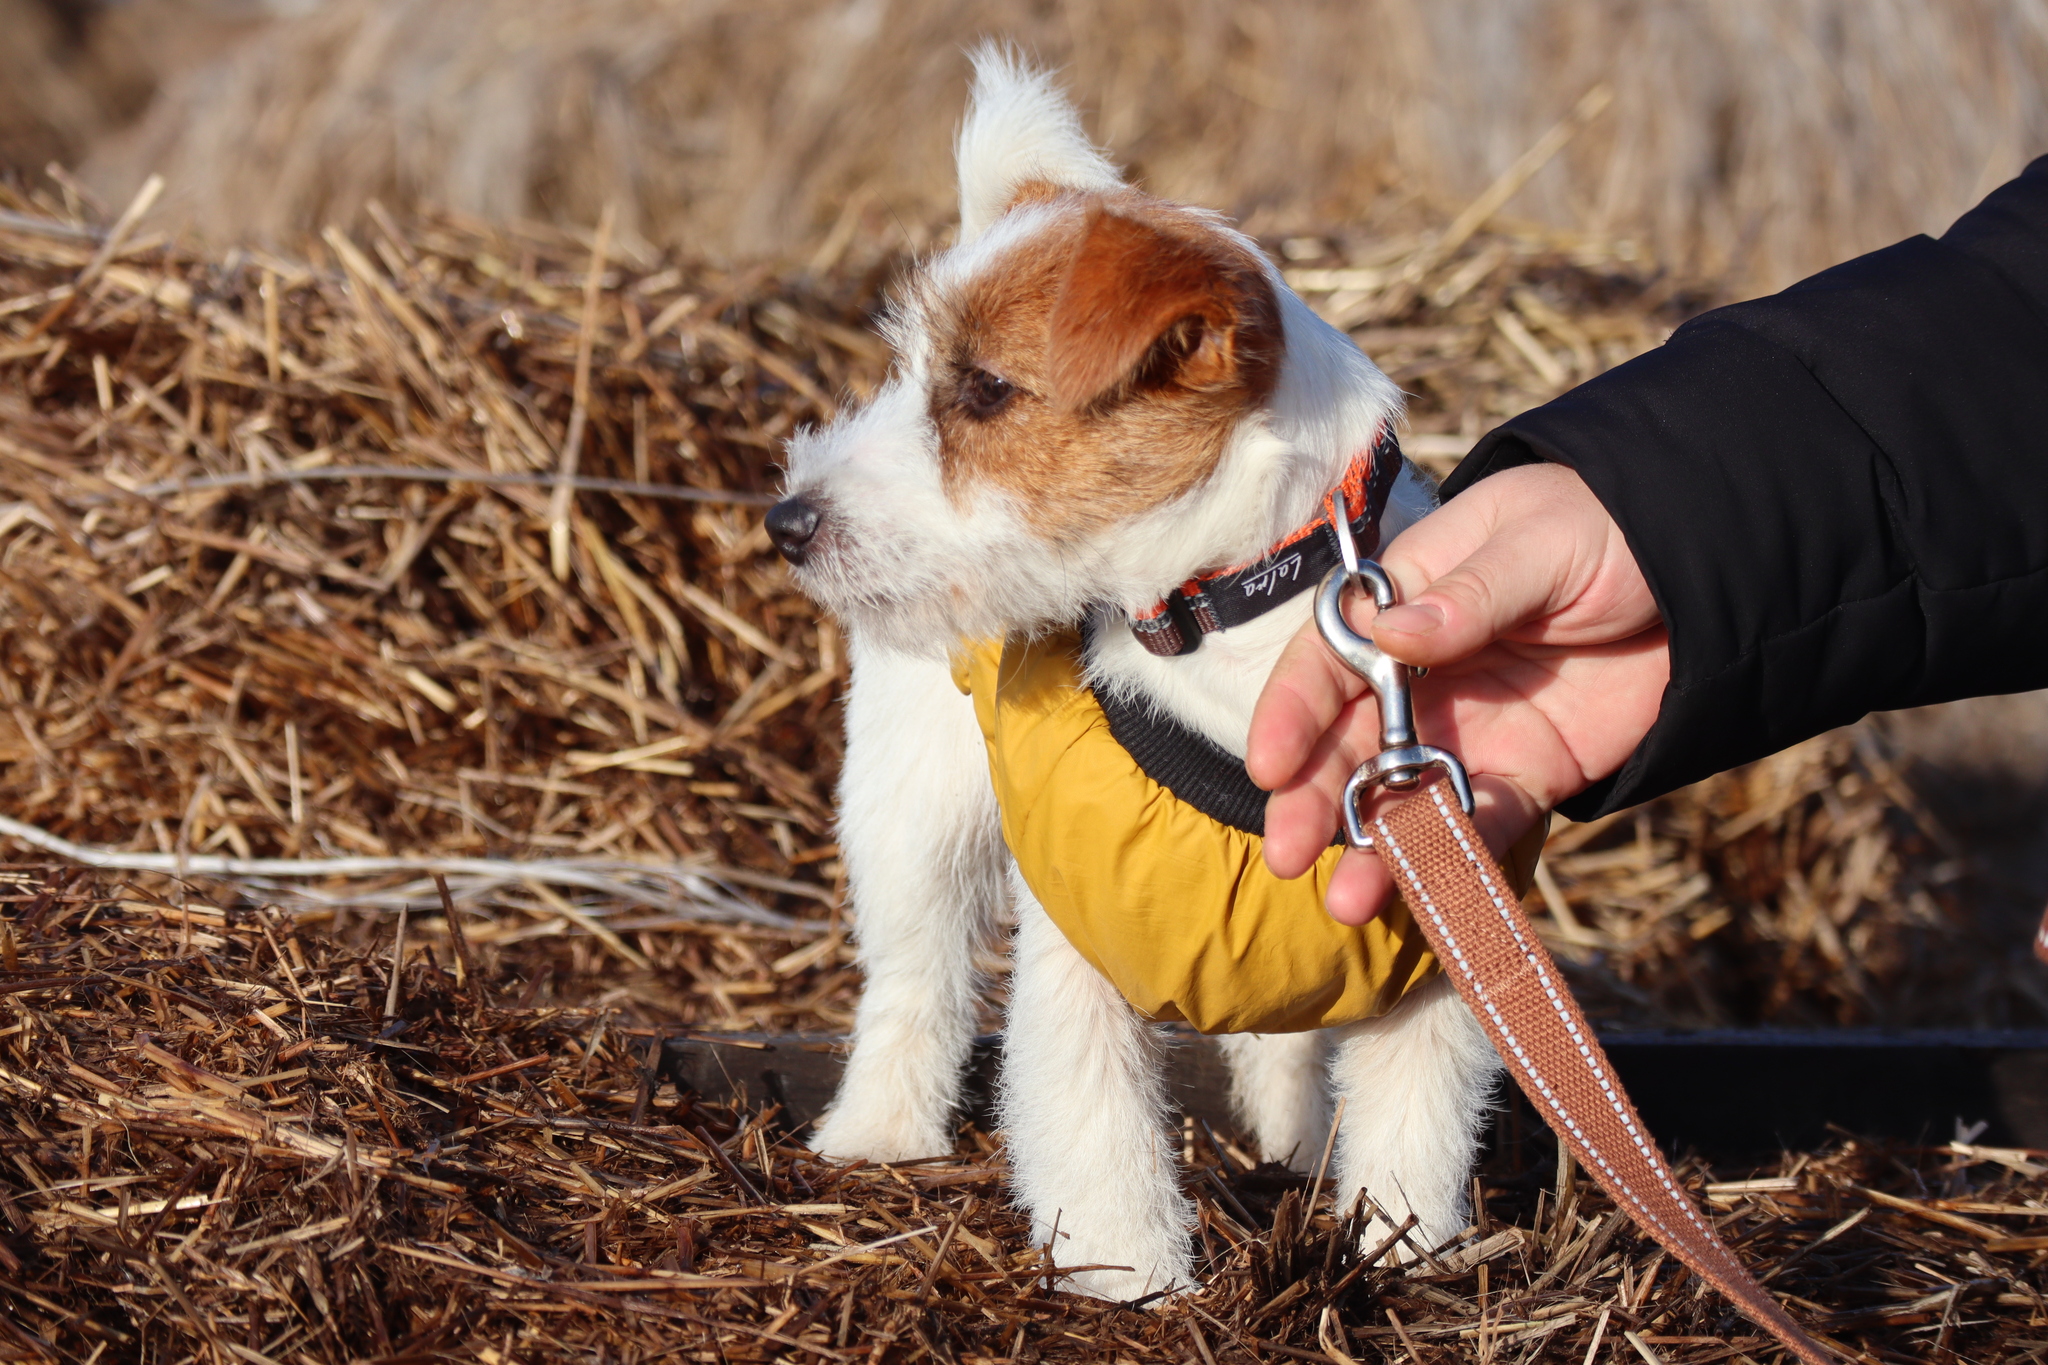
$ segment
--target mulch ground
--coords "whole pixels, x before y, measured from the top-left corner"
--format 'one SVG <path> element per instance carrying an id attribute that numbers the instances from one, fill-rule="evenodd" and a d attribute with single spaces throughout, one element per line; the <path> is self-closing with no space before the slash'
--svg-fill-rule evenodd
<path id="1" fill-rule="evenodd" d="M 0 1351 L 21 1359 L 174 1361 L 693 1360 L 1453 1361 L 1642 1360 L 1647 1365 L 1770 1360 L 1778 1353 L 1538 1144 L 1494 1152 L 1484 1173 L 1481 1224 L 1401 1269 L 1357 1237 L 1363 1221 L 1300 1176 L 1249 1162 L 1226 1134 L 1189 1130 L 1189 1189 L 1200 1207 L 1203 1287 L 1186 1297 L 1139 1307 L 1102 1304 L 1051 1287 L 1059 1250 L 1035 1244 L 1005 1195 L 1000 1145 L 966 1128 L 953 1154 L 898 1166 L 836 1165 L 811 1155 L 770 1109 L 707 1106 L 663 1072 L 661 1043 L 718 1014 L 706 999 L 623 1008 L 608 959 L 584 938 L 473 942 L 438 911 L 392 926 L 336 935 L 275 910 L 217 907 L 188 887 L 157 894 L 89 873 L 11 873 L 0 929 Z M 1976 1147 L 1888 1148 L 1849 1140 L 1754 1173 L 1680 1169 L 1730 1239 L 1804 1320 L 1865 1361 L 2038 1361 L 2048 1342 L 2048 1154 Z M 752 957 L 799 994 L 833 969 L 811 950 L 717 929 L 660 930 L 664 961 Z"/>

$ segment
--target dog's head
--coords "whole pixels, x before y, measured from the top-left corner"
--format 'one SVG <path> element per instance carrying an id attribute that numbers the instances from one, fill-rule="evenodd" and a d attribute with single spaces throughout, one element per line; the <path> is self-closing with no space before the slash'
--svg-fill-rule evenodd
<path id="1" fill-rule="evenodd" d="M 1328 439 L 1303 440 L 1303 427 L 1370 426 L 1396 406 L 1390 385 L 1340 336 L 1352 385 L 1326 374 L 1292 405 L 1275 401 L 1304 330 L 1327 332 L 1285 288 L 1254 245 L 1215 216 L 1134 191 L 1085 137 L 1073 108 L 1046 77 L 996 49 L 984 49 L 959 144 L 960 242 L 916 272 L 885 325 L 898 357 L 893 376 L 867 408 L 790 440 L 787 497 L 769 513 L 769 532 L 805 590 L 865 633 L 903 649 L 945 649 L 955 641 L 1073 621 L 1091 604 L 1144 605 L 1196 571 L 1256 554 L 1326 473 Z"/>

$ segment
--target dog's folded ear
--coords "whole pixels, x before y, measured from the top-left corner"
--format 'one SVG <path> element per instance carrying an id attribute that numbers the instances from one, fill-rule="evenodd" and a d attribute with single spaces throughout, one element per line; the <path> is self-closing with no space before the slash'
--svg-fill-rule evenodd
<path id="1" fill-rule="evenodd" d="M 1200 224 L 1163 224 L 1095 205 L 1068 264 L 1052 314 L 1046 368 L 1049 400 L 1070 410 L 1082 410 L 1136 389 L 1171 386 L 1211 393 L 1242 388 L 1254 402 L 1269 392 L 1278 366 L 1280 343 L 1277 302 L 1270 280 L 1245 249 L 1221 234 L 1205 233 Z"/>

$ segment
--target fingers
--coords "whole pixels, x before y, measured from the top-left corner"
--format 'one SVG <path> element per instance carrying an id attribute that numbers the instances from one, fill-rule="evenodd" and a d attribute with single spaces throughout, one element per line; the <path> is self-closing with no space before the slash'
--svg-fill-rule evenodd
<path id="1" fill-rule="evenodd" d="M 1508 528 L 1487 539 L 1453 570 L 1436 579 L 1414 599 L 1380 614 L 1373 627 L 1373 639 L 1383 650 L 1414 666 L 1437 666 L 1461 660 L 1529 622 L 1556 609 L 1571 569 L 1570 546 L 1558 544 L 1557 527 Z"/>
<path id="2" fill-rule="evenodd" d="M 1404 603 L 1382 614 L 1370 626 L 1373 637 L 1389 654 L 1417 666 L 1443 665 L 1462 659 L 1535 619 L 1565 610 L 1618 552 L 1628 572 L 1607 576 L 1640 584 L 1640 576 L 1605 511 L 1574 472 L 1555 466 L 1530 466 L 1492 476 L 1412 527 L 1390 545 L 1381 562 L 1395 580 Z M 1283 653 L 1258 700 L 1248 738 L 1246 764 L 1254 782 L 1271 791 L 1293 780 L 1314 750 L 1316 738 L 1364 685 L 1323 646 L 1312 625 L 1305 625 Z M 1656 615 L 1646 590 L 1639 594 L 1648 614 L 1605 638 L 1619 638 L 1642 628 Z M 1589 641 L 1600 637 L 1598 621 L 1580 631 Z"/>
<path id="3" fill-rule="evenodd" d="M 1353 926 L 1365 924 L 1383 912 L 1396 895 L 1393 881 L 1377 853 L 1353 849 L 1345 852 L 1333 874 L 1326 892 L 1326 909 L 1337 922 Z M 1474 779 L 1475 803 L 1474 822 L 1487 846 L 1498 857 L 1545 815 L 1540 805 L 1517 785 L 1502 778 L 1483 776 Z M 1410 798 L 1382 797 L 1382 801 Z"/>
<path id="4" fill-rule="evenodd" d="M 1473 779 L 1475 802 L 1474 823 L 1489 849 L 1498 858 L 1547 813 L 1542 805 L 1516 783 L 1500 777 L 1481 775 Z"/>
<path id="5" fill-rule="evenodd" d="M 1359 699 L 1342 707 L 1326 728 L 1317 733 L 1297 769 L 1268 799 L 1263 853 L 1268 866 L 1278 877 L 1289 878 L 1304 874 L 1328 848 L 1339 824 L 1341 791 L 1362 760 L 1378 748 L 1377 706 L 1371 700 Z"/>
<path id="6" fill-rule="evenodd" d="M 1655 602 L 1619 529 L 1581 479 L 1567 468 L 1545 465 L 1506 470 L 1476 485 L 1396 538 L 1380 561 L 1396 582 L 1402 603 L 1373 619 L 1363 598 L 1346 610 L 1388 654 L 1416 666 L 1463 665 L 1452 698 L 1464 697 L 1474 728 L 1451 723 L 1442 741 L 1472 741 L 1463 752 L 1472 769 L 1515 774 L 1549 797 L 1577 790 L 1591 770 L 1573 760 L 1614 746 L 1598 743 L 1601 727 L 1620 733 L 1615 707 L 1602 707 L 1587 735 L 1575 726 L 1568 744 L 1537 696 L 1505 676 L 1488 681 L 1488 647 L 1562 651 L 1598 662 L 1619 643 L 1641 636 L 1659 620 Z M 1309 623 L 1290 642 L 1261 693 L 1248 734 L 1246 763 L 1253 780 L 1269 791 L 1264 857 L 1277 876 L 1298 876 L 1320 858 L 1336 828 L 1341 790 L 1359 761 L 1378 745 L 1378 707 L 1360 700 L 1366 685 L 1330 652 Z M 1332 888 L 1332 910 L 1367 919 L 1387 895 L 1384 876 L 1362 867 L 1344 871 Z M 1488 734 L 1500 738 L 1492 753 L 1479 741 Z M 1547 669 L 1561 678 L 1563 663 Z"/>
<path id="7" fill-rule="evenodd" d="M 1346 850 L 1334 871 L 1326 893 L 1326 907 L 1332 918 L 1345 925 L 1361 926 L 1376 918 L 1392 901 L 1395 893 L 1392 878 L 1381 861 L 1374 853 L 1355 850 Z"/>
<path id="8" fill-rule="evenodd" d="M 1247 740 L 1246 767 L 1254 782 L 1271 792 L 1293 779 L 1345 707 L 1363 694 L 1367 685 L 1325 646 L 1312 620 L 1304 624 L 1284 650 L 1257 701 Z"/>
<path id="9" fill-rule="evenodd" d="M 1370 599 L 1357 596 L 1347 614 L 1393 656 L 1418 665 L 1445 663 L 1471 655 L 1512 627 L 1547 609 L 1557 592 L 1556 529 L 1540 518 L 1535 533 L 1496 527 L 1496 496 L 1480 497 L 1477 489 L 1415 525 L 1391 546 L 1386 567 L 1409 589 L 1428 584 L 1419 596 L 1372 619 Z M 1267 806 L 1265 859 L 1277 876 L 1299 876 L 1321 855 L 1336 827 L 1338 794 L 1364 755 L 1376 749 L 1379 737 L 1377 705 L 1354 706 L 1367 685 L 1329 650 L 1311 621 L 1289 642 L 1257 701 L 1247 740 L 1246 767 L 1254 781 L 1274 794 Z M 1360 889 L 1361 904 L 1380 894 L 1378 887 Z"/>
<path id="10" fill-rule="evenodd" d="M 1398 658 L 1417 666 L 1443 665 L 1461 659 L 1531 621 L 1569 607 L 1582 588 L 1588 562 L 1603 544 L 1606 514 L 1575 474 L 1551 465 L 1510 470 L 1478 484 L 1408 530 L 1388 547 L 1383 563 L 1399 585 L 1402 604 L 1382 613 L 1372 629 L 1375 642 Z"/>
<path id="11" fill-rule="evenodd" d="M 1394 540 L 1381 561 L 1398 584 L 1404 605 L 1384 613 L 1374 628 L 1374 640 L 1394 656 L 1418 666 L 1439 666 L 1462 660 L 1495 639 L 1563 645 L 1599 644 L 1624 639 L 1656 623 L 1659 610 L 1624 535 L 1581 478 L 1559 465 L 1513 468 L 1482 481 Z"/>

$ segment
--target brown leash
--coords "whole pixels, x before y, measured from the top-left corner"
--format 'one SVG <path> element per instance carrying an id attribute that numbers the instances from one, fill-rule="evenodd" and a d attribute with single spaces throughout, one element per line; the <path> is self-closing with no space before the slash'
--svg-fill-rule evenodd
<path id="1" fill-rule="evenodd" d="M 1808 1365 L 1831 1365 L 1833 1355 L 1799 1327 L 1735 1256 L 1681 1188 L 1633 1105 L 1551 956 L 1535 934 L 1504 873 L 1443 781 L 1395 805 L 1372 823 L 1376 847 L 1433 949 L 1517 1082 L 1581 1164 L 1640 1227 Z"/>
<path id="2" fill-rule="evenodd" d="M 1836 1356 L 1797 1324 L 1749 1272 L 1685 1193 L 1641 1119 L 1551 955 L 1534 932 L 1506 876 L 1470 821 L 1473 799 L 1466 773 L 1455 755 L 1421 744 L 1415 734 L 1408 669 L 1352 630 L 1341 612 L 1344 591 L 1353 580 L 1370 589 L 1381 611 L 1395 604 L 1393 583 L 1375 562 L 1360 559 L 1343 529 L 1338 531 L 1344 562 L 1324 579 L 1316 601 L 1317 624 L 1334 652 L 1372 686 L 1381 706 L 1382 752 L 1360 767 L 1345 790 L 1343 808 L 1350 844 L 1379 852 L 1437 957 L 1524 1092 L 1594 1180 L 1654 1239 L 1808 1365 L 1833 1365 Z M 1367 823 L 1362 806 L 1374 787 L 1414 790 L 1429 769 L 1440 769 L 1447 779 L 1423 788 Z M 2048 961 L 2048 918 L 2044 921 L 2036 949 Z"/>

